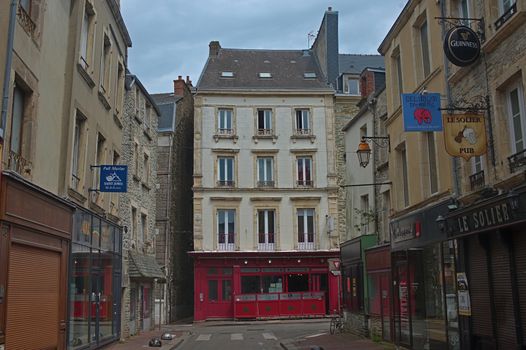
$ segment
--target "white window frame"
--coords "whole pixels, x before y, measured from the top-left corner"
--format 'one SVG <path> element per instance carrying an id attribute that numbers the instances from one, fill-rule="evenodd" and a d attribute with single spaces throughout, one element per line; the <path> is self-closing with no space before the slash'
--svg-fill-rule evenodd
<path id="1" fill-rule="evenodd" d="M 233 110 L 228 108 L 219 108 L 217 114 L 217 133 L 220 135 L 233 135 L 234 133 L 234 129 L 233 122 L 234 124 L 233 115 Z"/>
<path id="2" fill-rule="evenodd" d="M 218 156 L 217 161 L 217 178 L 218 186 L 229 187 L 234 186 L 235 182 L 235 178 L 234 174 L 235 168 L 235 157 L 231 156 Z"/>
<path id="3" fill-rule="evenodd" d="M 294 117 L 295 133 L 298 135 L 310 135 L 311 133 L 311 121 L 310 110 L 305 108 L 298 108 L 300 109 L 295 109 Z"/>
<path id="4" fill-rule="evenodd" d="M 361 95 L 360 90 L 360 79 L 356 77 L 348 77 L 346 80 L 346 93 L 352 96 L 359 96 Z M 355 83 L 356 93 L 353 93 L 353 91 L 351 91 L 351 82 Z"/>
<path id="5" fill-rule="evenodd" d="M 218 240 L 218 250 L 225 251 L 234 251 L 235 249 L 236 223 L 236 209 L 225 209 L 217 209 L 216 214 L 217 223 L 216 230 L 216 236 Z M 231 213 L 232 215 L 234 228 L 233 230 L 234 232 L 229 233 L 229 219 Z M 224 241 L 222 244 L 219 236 L 223 235 Z M 223 216 L 223 224 L 220 223 L 220 217 Z"/>
<path id="6" fill-rule="evenodd" d="M 512 7 L 516 2 L 516 0 L 498 0 L 499 10 L 499 15 L 502 15 Z M 506 5 L 507 4 L 509 5 Z"/>
<path id="7" fill-rule="evenodd" d="M 506 91 L 506 104 L 508 116 L 510 132 L 510 139 L 512 147 L 512 154 L 515 154 L 521 151 L 526 149 L 526 110 L 524 98 L 524 90 L 521 82 L 517 82 L 509 87 Z M 519 109 L 518 114 L 513 115 L 511 99 L 511 93 L 515 90 L 517 90 L 518 98 L 518 105 Z M 521 124 L 520 129 L 522 138 L 518 140 L 516 134 L 515 136 L 514 119 L 517 115 Z M 522 149 L 519 149 L 516 144 L 522 141 Z"/>
<path id="8" fill-rule="evenodd" d="M 270 109 L 258 109 L 257 112 L 257 135 L 260 136 L 265 136 L 272 135 L 273 133 L 273 124 L 272 117 L 273 119 L 272 110 Z M 260 125 L 260 113 L 263 113 L 263 125 Z"/>
<path id="9" fill-rule="evenodd" d="M 296 157 L 296 181 L 297 187 L 314 187 L 313 164 L 313 157 L 311 156 L 302 155 Z M 303 178 L 300 178 L 300 169 L 303 174 Z M 307 169 L 309 169 L 308 176 L 307 176 Z M 308 168 L 305 164 L 309 163 Z"/>
<path id="10" fill-rule="evenodd" d="M 257 183 L 258 187 L 274 187 L 275 183 L 274 182 L 274 157 L 270 156 L 262 156 L 257 158 Z"/>
<path id="11" fill-rule="evenodd" d="M 316 212 L 314 208 L 298 208 L 296 212 L 297 227 L 298 235 L 297 233 L 298 245 L 298 250 L 314 250 L 315 246 L 316 234 Z M 308 217 L 312 215 L 312 232 L 308 232 Z M 300 232 L 300 227 L 299 223 L 303 220 L 303 232 Z M 301 235 L 303 238 L 303 242 L 300 242 L 299 238 Z"/>
<path id="12" fill-rule="evenodd" d="M 258 250 L 265 251 L 273 251 L 276 240 L 276 210 L 272 209 L 258 209 L 257 214 L 257 232 L 258 246 Z M 263 224 L 263 232 L 260 232 L 260 224 Z M 272 213 L 272 225 L 270 225 L 270 217 Z M 261 242 L 261 236 L 262 234 L 265 242 Z M 270 238 L 272 238 L 272 242 L 270 242 Z"/>

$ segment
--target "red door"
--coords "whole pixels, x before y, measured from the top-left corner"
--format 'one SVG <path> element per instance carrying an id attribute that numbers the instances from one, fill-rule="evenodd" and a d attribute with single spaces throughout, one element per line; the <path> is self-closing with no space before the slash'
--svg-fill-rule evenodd
<path id="1" fill-rule="evenodd" d="M 206 310 L 207 318 L 233 318 L 232 288 L 232 279 L 228 278 L 212 278 L 207 280 L 205 298 Z"/>

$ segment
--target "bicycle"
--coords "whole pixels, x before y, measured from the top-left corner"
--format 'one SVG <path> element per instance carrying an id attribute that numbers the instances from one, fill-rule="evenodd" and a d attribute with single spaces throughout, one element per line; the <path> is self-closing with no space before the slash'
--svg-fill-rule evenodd
<path id="1" fill-rule="evenodd" d="M 329 330 L 331 335 L 335 334 L 336 331 L 341 332 L 342 332 L 344 324 L 344 321 L 341 315 L 342 314 L 337 314 L 334 318 L 334 315 L 331 319 Z"/>

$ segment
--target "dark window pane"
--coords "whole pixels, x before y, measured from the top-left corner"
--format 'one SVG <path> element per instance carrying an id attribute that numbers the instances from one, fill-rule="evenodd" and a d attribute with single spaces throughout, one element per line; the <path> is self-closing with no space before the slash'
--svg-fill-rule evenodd
<path id="1" fill-rule="evenodd" d="M 218 281 L 216 280 L 209 280 L 208 283 L 208 301 L 218 301 Z"/>
<path id="2" fill-rule="evenodd" d="M 232 292 L 231 287 L 231 280 L 222 280 L 222 301 L 231 301 L 231 296 Z"/>
<path id="3" fill-rule="evenodd" d="M 241 279 L 241 285 L 242 293 L 245 294 L 251 294 L 258 293 L 260 292 L 259 281 L 260 276 L 242 276 Z"/>

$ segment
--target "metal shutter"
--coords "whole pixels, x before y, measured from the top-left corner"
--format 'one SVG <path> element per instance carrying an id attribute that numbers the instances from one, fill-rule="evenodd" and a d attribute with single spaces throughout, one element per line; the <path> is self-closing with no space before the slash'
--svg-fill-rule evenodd
<path id="1" fill-rule="evenodd" d="M 526 235 L 522 232 L 515 232 L 513 239 L 513 247 L 515 255 L 515 265 L 517 273 L 517 279 L 518 291 L 520 302 L 520 312 L 522 324 L 523 345 L 526 345 Z"/>
<path id="2" fill-rule="evenodd" d="M 59 289 L 61 253 L 23 245 L 13 244 L 10 249 L 7 306 L 6 349 L 13 350 L 58 349 L 59 317 Z"/>
<path id="3" fill-rule="evenodd" d="M 492 326 L 488 277 L 487 264 L 485 251 L 479 242 L 477 234 L 466 239 L 469 263 L 468 266 L 468 280 L 469 284 L 472 310 L 472 316 L 473 334 L 477 336 L 493 338 L 493 330 Z"/>
<path id="4" fill-rule="evenodd" d="M 516 336 L 513 297 L 512 292 L 511 276 L 509 260 L 509 253 L 508 249 L 498 234 L 493 234 L 490 241 L 491 252 L 492 274 L 493 279 L 492 283 L 494 294 L 494 300 L 496 316 L 497 340 L 499 349 L 512 349 L 516 348 Z"/>

